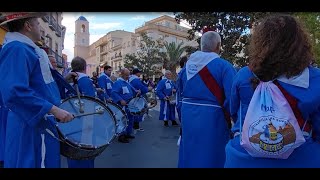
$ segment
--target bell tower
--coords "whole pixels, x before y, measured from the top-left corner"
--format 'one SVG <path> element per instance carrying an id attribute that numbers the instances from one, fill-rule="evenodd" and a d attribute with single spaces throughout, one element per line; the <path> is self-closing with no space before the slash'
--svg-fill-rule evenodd
<path id="1" fill-rule="evenodd" d="M 80 16 L 75 22 L 75 26 L 74 43 L 74 56 L 79 56 L 83 58 L 85 58 L 89 55 L 87 54 L 88 50 L 90 41 L 89 27 L 89 23 L 87 19 L 83 16 Z"/>

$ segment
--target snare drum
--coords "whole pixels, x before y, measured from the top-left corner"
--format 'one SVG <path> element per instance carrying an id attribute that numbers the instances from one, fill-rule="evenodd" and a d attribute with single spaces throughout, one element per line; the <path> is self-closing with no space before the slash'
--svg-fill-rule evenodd
<path id="1" fill-rule="evenodd" d="M 169 103 L 172 105 L 176 104 L 176 100 L 177 98 L 176 93 L 172 93 L 172 94 L 169 98 Z"/>
<path id="2" fill-rule="evenodd" d="M 140 116 L 146 113 L 148 109 L 148 103 L 145 98 L 141 97 L 134 97 L 136 98 L 132 98 L 129 102 L 128 105 L 128 109 L 131 115 L 136 116 Z"/>
<path id="3" fill-rule="evenodd" d="M 153 92 L 147 92 L 144 96 L 148 103 L 148 107 L 149 109 L 155 107 L 157 104 L 156 94 Z"/>
<path id="4" fill-rule="evenodd" d="M 112 102 L 107 102 L 107 107 L 109 107 L 113 113 L 114 116 L 116 120 L 116 135 L 118 135 L 125 131 L 128 125 L 128 119 L 125 112 L 119 105 Z"/>
<path id="5" fill-rule="evenodd" d="M 111 110 L 100 101 L 92 97 L 84 96 L 80 96 L 80 103 L 78 98 L 77 96 L 73 96 L 64 100 L 59 107 L 75 115 L 75 116 L 80 115 L 81 117 L 77 117 L 71 121 L 66 123 L 58 123 L 57 126 L 58 131 L 60 140 L 60 150 L 62 155 L 71 159 L 79 160 L 92 159 L 101 154 L 115 137 L 116 131 L 116 121 Z M 83 106 L 84 113 L 79 113 L 80 104 Z M 84 116 L 81 116 L 90 113 L 98 113 Z"/>

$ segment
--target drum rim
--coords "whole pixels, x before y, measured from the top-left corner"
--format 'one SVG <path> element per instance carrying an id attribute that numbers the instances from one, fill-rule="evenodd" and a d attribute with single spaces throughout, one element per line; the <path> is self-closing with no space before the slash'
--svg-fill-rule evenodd
<path id="1" fill-rule="evenodd" d="M 148 105 L 148 101 L 146 100 L 147 99 L 142 96 L 137 96 L 139 97 L 134 97 L 130 99 L 129 98 L 128 104 L 129 106 L 130 101 L 134 100 L 132 99 L 140 98 L 144 99 L 146 105 Z M 130 112 L 130 111 L 129 109 L 129 113 L 134 116 L 140 116 L 144 114 L 146 113 L 140 114 L 142 113 L 137 113 L 137 114 Z"/>
<path id="2" fill-rule="evenodd" d="M 107 102 L 106 104 L 111 104 L 115 106 L 124 114 L 127 119 L 128 119 L 126 112 L 123 110 L 121 106 L 116 103 L 112 102 Z M 111 111 L 112 113 L 112 110 L 108 107 Z M 106 106 L 107 106 L 108 105 L 106 105 Z M 113 115 L 114 115 L 114 114 L 113 113 Z"/>
<path id="3" fill-rule="evenodd" d="M 129 104 L 131 100 L 138 98 L 141 98 L 145 100 L 146 104 L 149 102 L 146 100 L 147 99 L 142 96 L 137 96 L 139 97 L 134 97 L 130 99 L 129 98 L 128 104 Z"/>
<path id="4" fill-rule="evenodd" d="M 97 102 L 105 108 L 108 112 L 112 118 L 116 129 L 116 123 L 117 123 L 114 115 L 111 109 L 104 104 L 101 100 L 93 97 L 84 95 L 80 95 L 80 98 L 88 99 L 93 100 Z M 74 143 L 65 137 L 64 135 L 58 127 L 57 125 L 56 128 L 59 134 L 60 138 L 62 138 L 62 141 L 65 141 L 66 144 L 67 142 L 75 146 L 77 146 L 78 145 Z M 107 143 L 100 146 L 97 146 L 97 148 L 92 148 L 92 151 L 93 150 L 98 149 L 105 146 L 109 144 L 116 138 L 116 134 L 113 134 L 113 135 L 109 142 L 105 142 Z M 70 97 L 63 99 L 60 105 L 59 104 L 59 108 L 61 104 L 69 100 L 69 99 L 78 98 L 78 96 L 70 96 Z M 91 150 L 91 149 L 90 149 L 86 147 L 86 148 L 83 149 Z M 78 148 L 82 148 L 84 147 L 80 147 Z M 58 123 L 59 125 L 59 122 Z"/>
<path id="5" fill-rule="evenodd" d="M 105 104 L 110 104 L 115 106 L 116 108 L 122 112 L 123 115 L 124 113 L 124 117 L 125 117 L 127 121 L 129 120 L 127 114 L 122 108 L 120 105 L 114 102 L 108 102 Z M 121 133 L 117 132 L 117 128 L 116 130 L 116 136 L 117 136 L 123 132 L 123 131 L 119 132 Z M 124 130 L 125 130 L 128 125 L 128 124 L 127 122 L 124 128 Z M 113 115 L 115 116 L 115 112 Z M 119 126 L 115 127 L 118 128 L 118 127 Z"/>

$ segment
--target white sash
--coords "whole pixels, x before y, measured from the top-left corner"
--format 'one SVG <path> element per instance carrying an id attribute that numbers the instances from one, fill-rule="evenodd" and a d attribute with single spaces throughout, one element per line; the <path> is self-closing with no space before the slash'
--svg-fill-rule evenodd
<path id="1" fill-rule="evenodd" d="M 206 52 L 198 51 L 194 53 L 193 52 L 190 57 L 186 64 L 187 81 L 188 80 L 189 80 L 193 77 L 204 67 L 214 59 L 221 57 L 217 54 L 213 52 Z"/>

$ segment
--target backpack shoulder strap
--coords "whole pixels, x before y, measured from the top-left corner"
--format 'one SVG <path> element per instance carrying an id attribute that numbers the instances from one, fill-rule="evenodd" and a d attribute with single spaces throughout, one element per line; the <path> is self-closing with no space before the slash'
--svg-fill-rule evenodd
<path id="1" fill-rule="evenodd" d="M 309 122 L 305 123 L 305 120 L 304 120 L 301 112 L 299 108 L 298 107 L 298 103 L 296 98 L 291 95 L 281 86 L 277 80 L 273 81 L 273 82 L 280 90 L 284 96 L 287 100 L 294 114 L 297 119 L 298 123 L 300 127 L 303 131 L 310 132 L 312 128 L 310 123 Z"/>
<path id="2" fill-rule="evenodd" d="M 223 103 L 224 105 L 225 96 L 224 92 L 219 86 L 219 85 L 216 80 L 212 75 L 208 69 L 206 65 L 205 67 L 200 70 L 199 72 L 199 76 L 200 76 L 202 80 L 213 95 L 217 98 L 218 102 L 222 109 L 229 129 L 231 129 L 232 124 L 231 123 L 231 118 L 229 112 L 224 108 Z"/>

